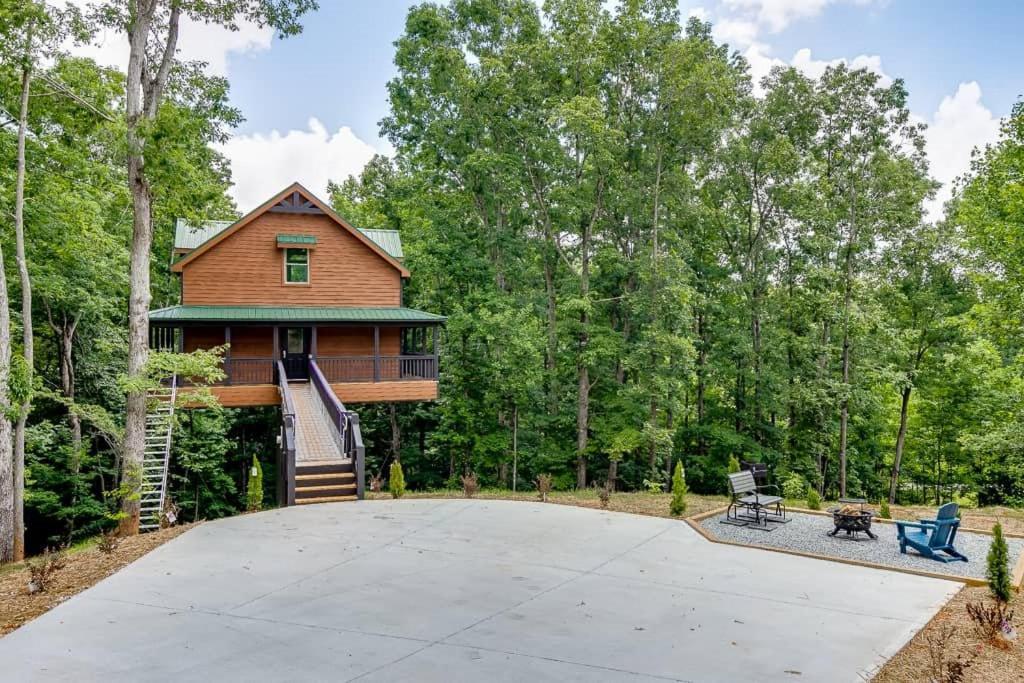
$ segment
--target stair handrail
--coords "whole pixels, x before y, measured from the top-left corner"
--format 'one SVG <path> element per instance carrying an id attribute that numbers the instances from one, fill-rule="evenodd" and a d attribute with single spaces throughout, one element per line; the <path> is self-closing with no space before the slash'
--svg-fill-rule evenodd
<path id="1" fill-rule="evenodd" d="M 172 437 L 174 414 L 176 400 L 177 378 L 176 374 L 172 374 L 171 380 L 171 390 L 169 402 L 169 412 L 167 416 L 167 434 L 165 439 L 164 456 L 164 460 L 159 500 L 159 516 L 162 518 L 166 499 L 167 482 L 172 441 Z"/>
<path id="2" fill-rule="evenodd" d="M 365 491 L 365 448 L 362 440 L 358 414 L 353 411 L 348 410 L 334 392 L 315 360 L 310 358 L 309 364 L 311 384 L 315 387 L 320 404 L 326 412 L 326 416 L 331 424 L 343 455 L 351 459 L 356 476 L 357 499 L 363 499 Z"/>
<path id="3" fill-rule="evenodd" d="M 281 497 L 287 506 L 295 505 L 295 479 L 296 445 L 298 441 L 298 426 L 294 404 L 289 386 L 285 369 L 282 361 L 279 358 L 276 362 L 278 373 L 278 384 L 282 399 L 282 432 L 281 455 L 284 461 L 278 464 L 283 465 L 282 470 L 284 474 L 283 481 L 283 489 Z"/>

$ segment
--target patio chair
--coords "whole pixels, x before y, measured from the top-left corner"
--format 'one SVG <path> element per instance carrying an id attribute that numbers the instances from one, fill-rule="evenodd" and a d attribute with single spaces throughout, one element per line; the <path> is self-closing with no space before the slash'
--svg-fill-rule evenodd
<path id="1" fill-rule="evenodd" d="M 787 523 L 785 507 L 781 496 L 761 493 L 762 489 L 778 489 L 772 485 L 758 487 L 750 470 L 728 474 L 731 500 L 724 523 L 746 526 L 752 521 L 757 528 L 768 530 L 768 521 Z"/>
<path id="2" fill-rule="evenodd" d="M 958 505 L 954 503 L 947 503 L 939 508 L 935 519 L 920 519 L 918 523 L 906 521 L 896 521 L 900 552 L 905 554 L 908 545 L 925 557 L 942 562 L 961 561 L 967 562 L 968 558 L 955 549 L 954 542 L 960 521 L 957 517 Z M 949 556 L 940 555 L 940 552 Z"/>

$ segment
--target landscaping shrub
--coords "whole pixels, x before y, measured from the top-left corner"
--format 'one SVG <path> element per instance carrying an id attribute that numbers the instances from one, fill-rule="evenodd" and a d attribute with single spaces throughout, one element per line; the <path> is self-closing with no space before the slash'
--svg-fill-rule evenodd
<path id="1" fill-rule="evenodd" d="M 1007 544 L 1003 535 L 1001 524 L 997 522 L 992 529 L 992 542 L 987 557 L 987 570 L 986 575 L 992 595 L 998 600 L 1005 603 L 1010 600 L 1012 591 L 1009 564 L 1009 556 Z"/>
<path id="2" fill-rule="evenodd" d="M 471 472 L 461 476 L 461 481 L 463 493 L 466 498 L 473 498 L 479 490 L 479 483 L 476 474 Z"/>
<path id="3" fill-rule="evenodd" d="M 945 624 L 932 634 L 925 637 L 928 650 L 930 665 L 928 680 L 937 683 L 962 683 L 966 677 L 966 672 L 980 651 L 976 649 L 966 657 L 962 655 L 956 655 L 956 648 L 951 645 L 957 635 L 957 628 L 951 624 Z"/>
<path id="4" fill-rule="evenodd" d="M 27 562 L 30 575 L 30 579 L 28 589 L 31 594 L 45 592 L 50 585 L 56 572 L 64 568 L 66 564 L 66 559 L 63 551 L 59 550 L 55 551 L 47 548 L 40 556 Z"/>
<path id="5" fill-rule="evenodd" d="M 681 516 L 686 510 L 686 498 L 687 488 L 685 480 L 684 471 L 681 460 L 677 460 L 672 479 L 672 497 L 670 505 L 670 514 L 674 516 Z"/>
<path id="6" fill-rule="evenodd" d="M 552 477 L 547 474 L 541 474 L 537 476 L 536 483 L 539 497 L 542 502 L 546 502 L 548 498 L 548 494 L 552 491 Z"/>
<path id="7" fill-rule="evenodd" d="M 741 469 L 740 463 L 738 459 L 735 455 L 730 455 L 727 468 L 728 473 L 730 474 L 739 472 Z"/>
<path id="8" fill-rule="evenodd" d="M 370 482 L 370 490 L 375 493 L 380 493 L 383 488 L 383 482 L 382 478 L 378 475 L 372 475 Z"/>
<path id="9" fill-rule="evenodd" d="M 389 488 L 390 495 L 395 499 L 401 498 L 405 492 L 405 484 L 404 475 L 401 464 L 396 460 L 390 465 Z"/>
<path id="10" fill-rule="evenodd" d="M 807 498 L 806 503 L 809 510 L 820 510 L 821 506 L 821 497 L 817 490 L 812 487 L 809 487 L 807 493 Z"/>
<path id="11" fill-rule="evenodd" d="M 262 466 L 254 454 L 252 461 L 252 465 L 250 469 L 246 497 L 246 509 L 251 512 L 262 510 L 263 500 L 263 479 Z"/>
<path id="12" fill-rule="evenodd" d="M 789 475 L 784 481 L 782 486 L 784 498 L 798 500 L 804 498 L 807 490 L 807 485 L 803 477 L 799 474 L 794 472 Z"/>
<path id="13" fill-rule="evenodd" d="M 1009 609 L 1006 603 L 997 601 L 990 607 L 979 601 L 978 603 L 966 603 L 966 610 L 975 628 L 977 635 L 983 640 L 999 647 L 1004 647 L 1008 644 L 1003 635 L 1012 629 L 1014 611 Z"/>
<path id="14" fill-rule="evenodd" d="M 645 478 L 643 481 L 643 485 L 647 492 L 656 494 L 664 492 L 664 490 L 662 482 L 655 480 L 650 480 Z"/>
<path id="15" fill-rule="evenodd" d="M 116 529 L 102 533 L 100 536 L 97 543 L 97 549 L 102 553 L 106 555 L 112 554 L 117 548 L 120 542 L 120 538 Z"/>
<path id="16" fill-rule="evenodd" d="M 612 491 L 611 482 L 607 481 L 602 485 L 596 487 L 600 503 L 602 509 L 607 509 L 609 504 Z"/>
<path id="17" fill-rule="evenodd" d="M 886 499 L 881 499 L 879 507 L 879 517 L 883 519 L 891 519 L 891 513 L 889 504 Z"/>

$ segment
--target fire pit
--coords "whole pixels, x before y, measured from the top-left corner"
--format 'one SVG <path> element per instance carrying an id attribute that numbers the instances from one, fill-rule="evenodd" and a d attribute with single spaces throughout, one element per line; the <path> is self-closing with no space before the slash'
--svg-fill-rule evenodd
<path id="1" fill-rule="evenodd" d="M 877 538 L 870 530 L 873 515 L 872 511 L 863 508 L 863 501 L 850 501 L 860 503 L 860 508 L 853 504 L 848 504 L 828 510 L 833 514 L 834 529 L 827 534 L 834 537 L 841 531 L 845 531 L 847 535 L 856 538 L 859 532 L 865 532 L 872 540 Z"/>

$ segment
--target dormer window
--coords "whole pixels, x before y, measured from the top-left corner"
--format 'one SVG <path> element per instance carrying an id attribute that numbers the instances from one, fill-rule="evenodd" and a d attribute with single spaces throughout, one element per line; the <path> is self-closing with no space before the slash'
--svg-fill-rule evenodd
<path id="1" fill-rule="evenodd" d="M 288 284 L 307 284 L 310 282 L 309 261 L 309 250 L 305 248 L 285 248 L 284 253 L 285 282 Z"/>

